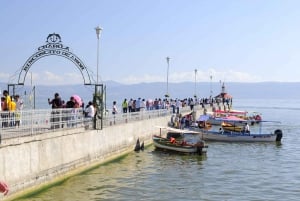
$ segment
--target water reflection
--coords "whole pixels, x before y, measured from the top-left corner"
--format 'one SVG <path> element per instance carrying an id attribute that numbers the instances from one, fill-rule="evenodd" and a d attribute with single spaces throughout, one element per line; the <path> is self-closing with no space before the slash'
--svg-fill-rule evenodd
<path id="1" fill-rule="evenodd" d="M 300 173 L 295 174 L 291 174 L 290 170 L 297 168 L 299 164 L 291 158 L 299 157 L 299 151 L 287 157 L 285 151 L 292 149 L 285 144 L 279 146 L 274 143 L 234 143 L 208 142 L 208 151 L 206 155 L 180 155 L 173 152 L 165 152 L 160 150 L 156 150 L 153 146 L 147 147 L 144 152 L 133 152 L 122 158 L 100 166 L 92 170 L 73 177 L 60 184 L 41 193 L 24 200 L 42 201 L 89 200 L 93 201 L 100 200 L 203 200 L 229 200 L 233 197 L 246 200 L 257 199 L 268 192 L 274 194 L 267 197 L 273 199 L 281 195 L 274 192 L 274 187 L 282 189 L 289 188 L 292 194 L 296 188 L 290 184 L 294 183 L 296 178 L 300 178 Z M 246 194 L 242 192 L 250 192 L 250 194 Z M 281 186 L 276 185 L 281 182 Z"/>
<path id="2" fill-rule="evenodd" d="M 206 160 L 206 155 L 180 155 L 173 153 L 168 153 L 157 150 L 152 146 L 139 153 L 133 152 L 124 157 L 109 163 L 100 166 L 90 171 L 77 175 L 66 180 L 60 184 L 53 187 L 39 194 L 34 195 L 29 198 L 20 199 L 18 200 L 45 201 L 73 200 L 71 201 L 82 200 L 153 200 L 153 187 L 162 193 L 173 188 L 180 189 L 185 189 L 185 187 L 177 185 L 178 180 L 187 180 L 193 177 L 193 171 L 199 171 L 201 168 L 202 162 Z"/>

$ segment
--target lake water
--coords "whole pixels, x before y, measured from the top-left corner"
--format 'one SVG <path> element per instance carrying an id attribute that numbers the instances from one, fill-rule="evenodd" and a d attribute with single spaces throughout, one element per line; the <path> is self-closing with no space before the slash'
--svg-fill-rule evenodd
<path id="1" fill-rule="evenodd" d="M 142 152 L 133 152 L 115 161 L 100 166 L 90 171 L 75 176 L 56 186 L 49 188 L 42 192 L 20 200 L 41 201 L 78 201 L 87 200 L 92 201 L 109 200 L 113 201 L 152 200 L 160 201 L 169 200 L 205 200 L 209 201 L 220 200 L 300 200 L 300 133 L 299 129 L 300 125 L 300 100 L 250 100 L 235 100 L 233 109 L 245 109 L 262 113 L 265 120 L 278 120 L 282 123 L 268 125 L 269 128 L 280 128 L 283 132 L 282 144 L 270 143 L 235 143 L 207 142 L 209 147 L 206 156 L 186 155 L 171 154 L 158 151 L 151 145 Z"/>

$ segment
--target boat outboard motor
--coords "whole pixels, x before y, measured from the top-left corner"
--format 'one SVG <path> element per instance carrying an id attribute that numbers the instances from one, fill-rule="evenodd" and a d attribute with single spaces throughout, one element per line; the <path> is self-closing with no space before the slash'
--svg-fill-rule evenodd
<path id="1" fill-rule="evenodd" d="M 197 146 L 197 151 L 196 151 L 198 155 L 202 155 L 202 146 Z"/>
<path id="2" fill-rule="evenodd" d="M 144 151 L 144 141 L 143 141 L 140 146 L 140 150 Z"/>
<path id="3" fill-rule="evenodd" d="M 274 134 L 278 135 L 276 137 L 276 142 L 282 141 L 281 140 L 283 135 L 282 130 L 278 129 L 274 131 Z"/>
<path id="4" fill-rule="evenodd" d="M 140 151 L 141 147 L 140 146 L 140 142 L 138 137 L 135 148 L 134 147 L 134 151 L 137 151 L 135 152 Z"/>
<path id="5" fill-rule="evenodd" d="M 196 144 L 197 149 L 197 153 L 198 155 L 202 155 L 203 150 L 202 150 L 204 147 L 204 142 L 202 141 Z"/>

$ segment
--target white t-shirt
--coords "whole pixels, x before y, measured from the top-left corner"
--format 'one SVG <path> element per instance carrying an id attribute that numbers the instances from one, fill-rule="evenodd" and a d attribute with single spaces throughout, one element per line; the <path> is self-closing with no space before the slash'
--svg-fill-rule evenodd
<path id="1" fill-rule="evenodd" d="M 112 112 L 115 114 L 119 113 L 118 112 L 117 107 L 118 106 L 114 105 L 113 106 Z"/>
<path id="2" fill-rule="evenodd" d="M 86 114 L 87 112 L 87 117 L 94 117 L 95 113 L 95 109 L 93 105 L 88 106 L 85 110 Z"/>

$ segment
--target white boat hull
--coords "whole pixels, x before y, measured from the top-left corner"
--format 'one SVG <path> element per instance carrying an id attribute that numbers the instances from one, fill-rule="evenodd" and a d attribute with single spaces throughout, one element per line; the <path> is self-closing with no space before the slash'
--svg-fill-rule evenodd
<path id="1" fill-rule="evenodd" d="M 252 125 L 260 123 L 260 121 L 252 120 L 237 121 L 233 121 L 227 120 L 226 122 L 233 124 L 237 126 L 244 126 L 246 122 L 250 125 Z M 211 118 L 206 121 L 212 125 L 220 125 L 225 121 L 221 118 Z"/>
<path id="2" fill-rule="evenodd" d="M 277 138 L 277 135 L 275 134 L 251 134 L 233 133 L 235 132 L 229 133 L 231 132 L 226 133 L 222 133 L 211 131 L 202 131 L 200 135 L 203 140 L 215 141 L 234 142 L 275 142 Z"/>

